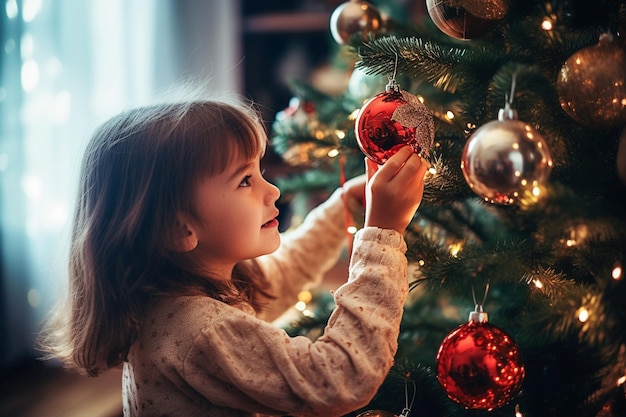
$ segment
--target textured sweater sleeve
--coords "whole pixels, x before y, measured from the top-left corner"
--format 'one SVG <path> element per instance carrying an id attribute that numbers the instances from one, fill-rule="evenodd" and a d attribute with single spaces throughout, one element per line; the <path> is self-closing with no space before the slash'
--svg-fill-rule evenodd
<path id="1" fill-rule="evenodd" d="M 324 275 L 337 261 L 346 242 L 346 230 L 345 211 L 342 198 L 342 190 L 338 189 L 324 202 L 312 210 L 306 217 L 301 225 L 281 236 L 281 244 L 278 250 L 271 254 L 260 257 L 255 260 L 271 286 L 268 292 L 276 298 L 262 300 L 264 308 L 257 313 L 258 317 L 268 321 L 274 320 L 289 308 L 295 304 L 297 293 L 307 286 L 313 286 L 319 283 Z"/>
<path id="2" fill-rule="evenodd" d="M 376 392 L 392 365 L 397 348 L 397 340 L 403 307 L 408 291 L 407 276 L 406 245 L 401 235 L 394 231 L 365 227 L 355 237 L 349 280 L 334 293 L 336 305 L 323 335 L 314 342 L 304 337 L 290 337 L 282 330 L 233 308 L 213 318 L 203 332 L 196 339 L 190 352 L 185 359 L 183 373 L 185 380 L 213 404 L 222 407 L 239 409 L 255 413 L 329 417 L 343 415 L 367 404 Z"/>

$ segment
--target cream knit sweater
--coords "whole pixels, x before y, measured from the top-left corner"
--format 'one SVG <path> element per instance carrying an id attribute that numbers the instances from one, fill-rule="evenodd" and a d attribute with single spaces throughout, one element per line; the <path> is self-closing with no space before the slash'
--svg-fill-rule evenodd
<path id="1" fill-rule="evenodd" d="M 230 306 L 209 297 L 193 296 L 165 299 L 150 308 L 138 338 L 132 346 L 123 370 L 123 400 L 125 417 L 149 417 L 252 416 L 261 414 L 303 416 L 340 416 L 365 405 L 370 401 L 392 366 L 403 307 L 408 292 L 406 246 L 402 236 L 394 231 L 369 227 L 359 230 L 354 239 L 348 281 L 333 293 L 336 306 L 323 335 L 315 341 L 302 337 L 291 337 L 269 322 L 295 304 L 295 296 L 305 285 L 319 282 L 323 274 L 337 261 L 345 240 L 345 217 L 340 191 L 336 191 L 324 204 L 311 211 L 300 227 L 282 237 L 281 247 L 274 253 L 254 260 L 273 283 L 272 292 L 278 296 L 264 311 L 255 312 L 250 305 Z"/>

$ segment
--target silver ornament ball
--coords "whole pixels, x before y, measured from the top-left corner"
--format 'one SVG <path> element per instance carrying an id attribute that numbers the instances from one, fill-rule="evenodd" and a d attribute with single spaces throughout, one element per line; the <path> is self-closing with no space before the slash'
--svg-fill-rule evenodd
<path id="1" fill-rule="evenodd" d="M 462 154 L 461 169 L 468 184 L 475 193 L 490 203 L 508 205 L 520 201 L 526 202 L 536 197 L 542 192 L 542 186 L 547 180 L 551 172 L 553 161 L 547 144 L 542 136 L 528 124 L 514 118 L 506 118 L 501 111 L 499 119 L 487 123 L 476 130 L 467 141 Z"/>

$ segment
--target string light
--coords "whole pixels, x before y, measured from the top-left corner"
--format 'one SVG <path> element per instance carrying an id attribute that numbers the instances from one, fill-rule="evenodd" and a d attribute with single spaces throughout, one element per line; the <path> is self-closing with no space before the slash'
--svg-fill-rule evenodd
<path id="1" fill-rule="evenodd" d="M 547 17 L 545 17 L 541 24 L 541 28 L 546 31 L 549 31 L 553 29 L 553 23 L 551 19 Z"/>
<path id="2" fill-rule="evenodd" d="M 299 311 L 304 315 L 308 317 L 314 316 L 308 309 L 308 305 L 312 300 L 313 297 L 311 292 L 307 290 L 302 290 L 304 291 L 299 292 L 297 297 L 299 301 L 295 305 L 295 309 Z"/>
<path id="3" fill-rule="evenodd" d="M 329 156 L 327 157 L 333 158 L 339 155 L 339 150 L 337 149 L 333 149 L 329 151 L 327 155 Z"/>
<path id="4" fill-rule="evenodd" d="M 615 385 L 619 386 L 624 385 L 622 384 L 626 383 L 626 376 L 621 376 L 619 379 L 618 377 L 617 384 Z"/>
<path id="5" fill-rule="evenodd" d="M 577 312 L 577 315 L 580 322 L 582 323 L 586 322 L 589 318 L 590 312 L 584 307 L 580 307 Z"/>
<path id="6" fill-rule="evenodd" d="M 357 231 L 357 227 L 355 226 L 348 226 L 346 230 L 347 230 L 348 233 L 354 235 Z"/>
<path id="7" fill-rule="evenodd" d="M 621 265 L 620 263 L 616 264 L 612 271 L 611 275 L 614 280 L 618 280 L 622 278 L 623 272 Z"/>
<path id="8" fill-rule="evenodd" d="M 462 250 L 463 245 L 462 242 L 457 242 L 459 243 L 454 243 L 450 245 L 449 246 L 449 250 L 451 255 L 456 258 L 461 250 Z"/>
<path id="9" fill-rule="evenodd" d="M 534 284 L 536 288 L 541 289 L 543 288 L 543 283 L 538 279 L 536 279 L 532 281 Z"/>

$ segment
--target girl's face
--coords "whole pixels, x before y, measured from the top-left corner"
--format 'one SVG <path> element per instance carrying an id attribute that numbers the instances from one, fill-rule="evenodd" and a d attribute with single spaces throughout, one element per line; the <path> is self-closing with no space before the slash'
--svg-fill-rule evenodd
<path id="1" fill-rule="evenodd" d="M 250 161 L 238 161 L 228 166 L 225 172 L 203 180 L 196 186 L 193 206 L 196 216 L 189 226 L 199 243 L 195 250 L 203 260 L 205 266 L 215 273 L 230 276 L 232 269 L 237 262 L 273 252 L 277 249 L 280 243 L 277 216 L 279 212 L 275 206 L 280 194 L 278 188 L 264 179 L 260 166 L 261 154 Z"/>

